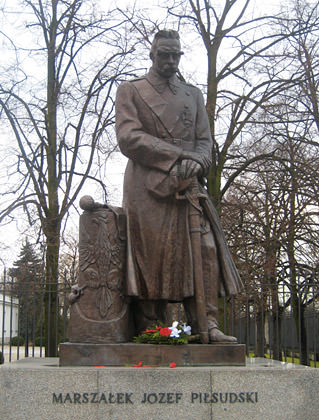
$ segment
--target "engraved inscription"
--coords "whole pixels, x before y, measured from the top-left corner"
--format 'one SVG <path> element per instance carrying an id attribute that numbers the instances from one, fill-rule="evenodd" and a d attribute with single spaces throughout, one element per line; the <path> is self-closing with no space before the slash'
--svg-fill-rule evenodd
<path id="1" fill-rule="evenodd" d="M 259 397 L 258 392 L 242 391 L 244 392 L 215 392 L 209 393 L 192 391 L 186 394 L 179 392 L 145 392 L 141 394 L 136 394 L 129 392 L 85 392 L 81 393 L 75 392 L 61 393 L 63 392 L 52 393 L 52 404 L 102 404 L 146 404 L 177 404 L 180 402 L 188 402 L 192 404 L 234 404 L 238 403 L 255 404 L 259 402 Z"/>
<path id="2" fill-rule="evenodd" d="M 62 404 L 68 403 L 79 404 L 94 403 L 119 404 L 133 404 L 132 397 L 133 393 L 125 393 L 121 392 L 115 393 L 104 393 L 88 392 L 80 393 L 75 392 L 71 393 L 52 393 L 52 402 Z"/>
<path id="3" fill-rule="evenodd" d="M 153 404 L 157 403 L 162 404 L 171 404 L 178 403 L 182 398 L 183 394 L 181 393 L 174 393 L 170 392 L 166 393 L 161 392 L 159 393 L 144 393 L 141 403 L 148 403 Z"/>
<path id="4" fill-rule="evenodd" d="M 236 403 L 258 403 L 258 392 L 241 392 L 237 393 L 233 392 L 218 392 L 206 393 L 198 392 L 200 393 L 192 392 L 191 395 L 191 402 L 194 403 L 224 403 L 222 404 L 229 403 L 231 404 Z"/>

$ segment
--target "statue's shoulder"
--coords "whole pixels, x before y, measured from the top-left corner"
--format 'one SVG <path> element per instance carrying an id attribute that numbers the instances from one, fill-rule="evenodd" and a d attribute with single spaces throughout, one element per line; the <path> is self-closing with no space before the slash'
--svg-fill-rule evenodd
<path id="1" fill-rule="evenodd" d="M 141 80 L 145 80 L 147 78 L 147 74 L 145 74 L 139 77 L 134 78 L 129 81 L 133 82 L 136 82 Z"/>
<path id="2" fill-rule="evenodd" d="M 117 90 L 117 96 L 119 96 L 124 95 L 124 96 L 133 94 L 142 87 L 143 84 L 146 83 L 146 77 L 144 76 L 140 76 L 142 77 L 137 77 L 132 79 L 126 80 L 121 82 Z"/>
<path id="3" fill-rule="evenodd" d="M 144 76 L 137 77 L 129 80 L 128 83 L 135 84 L 140 84 L 140 82 L 142 82 L 146 81 L 146 76 L 148 75 L 142 75 Z"/>
<path id="4" fill-rule="evenodd" d="M 179 79 L 180 84 L 184 87 L 184 89 L 191 91 L 195 93 L 196 91 L 196 94 L 199 90 L 199 88 L 192 84 L 185 81 Z"/>
<path id="5" fill-rule="evenodd" d="M 180 86 L 187 96 L 192 97 L 196 102 L 202 97 L 202 93 L 198 87 L 190 83 L 180 80 Z"/>
<path id="6" fill-rule="evenodd" d="M 186 80 L 178 79 L 181 84 L 188 87 L 193 88 L 197 89 L 196 88 L 196 86 L 190 83 L 185 81 Z"/>
<path id="7" fill-rule="evenodd" d="M 126 92 L 130 91 L 133 92 L 137 90 L 140 90 L 144 85 L 148 84 L 147 82 L 146 75 L 144 76 L 138 77 L 124 81 L 120 84 L 119 89 L 122 92 Z"/>

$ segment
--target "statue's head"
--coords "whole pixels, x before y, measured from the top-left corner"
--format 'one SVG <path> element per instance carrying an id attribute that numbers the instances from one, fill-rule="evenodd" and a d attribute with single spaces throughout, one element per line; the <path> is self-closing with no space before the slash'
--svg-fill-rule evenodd
<path id="1" fill-rule="evenodd" d="M 181 46 L 178 32 L 174 30 L 161 30 L 156 33 L 151 48 L 150 57 L 153 63 L 153 67 L 158 74 L 165 78 L 169 78 L 177 72 L 180 58 L 183 53 L 181 50 Z"/>

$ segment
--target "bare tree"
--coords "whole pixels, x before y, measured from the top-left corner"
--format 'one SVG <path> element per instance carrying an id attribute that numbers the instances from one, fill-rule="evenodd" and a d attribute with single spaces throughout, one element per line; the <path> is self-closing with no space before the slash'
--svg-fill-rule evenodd
<path id="1" fill-rule="evenodd" d="M 241 151 L 241 147 L 250 137 L 250 127 L 257 112 L 266 109 L 267 104 L 282 91 L 299 82 L 300 74 L 291 66 L 284 53 L 288 40 L 293 36 L 309 33 L 312 23 L 306 22 L 302 25 L 291 25 L 288 31 L 283 31 L 280 25 L 282 19 L 281 15 L 255 16 L 250 8 L 250 0 L 225 0 L 217 5 L 209 0 L 201 0 L 184 2 L 172 0 L 169 13 L 178 19 L 182 28 L 198 34 L 207 56 L 207 109 L 213 137 L 213 162 L 208 181 L 208 190 L 218 208 L 222 198 L 235 178 L 254 162 L 271 156 L 274 151 L 270 150 L 265 153 L 244 155 Z M 228 178 L 222 186 L 225 167 L 229 167 Z"/>
<path id="2" fill-rule="evenodd" d="M 298 109 L 300 114 L 306 115 L 310 115 L 317 132 L 319 132 L 319 101 L 318 90 L 319 84 L 318 80 L 319 72 L 319 14 L 318 10 L 319 2 L 309 3 L 304 0 L 292 0 L 293 13 L 287 14 L 281 22 L 282 28 L 285 33 L 290 33 L 292 27 L 301 29 L 290 37 L 286 52 L 290 59 L 293 58 L 293 64 L 296 70 L 303 75 L 298 85 L 291 94 L 293 97 L 298 98 Z M 313 29 L 310 31 L 302 31 L 307 25 Z M 318 146 L 319 142 L 314 139 L 314 144 Z"/>
<path id="3" fill-rule="evenodd" d="M 285 200 L 280 184 L 281 177 L 277 177 L 281 172 L 280 165 L 270 160 L 260 164 L 250 165 L 250 171 L 235 180 L 230 188 L 224 203 L 223 223 L 228 233 L 229 240 L 235 255 L 236 264 L 240 271 L 245 284 L 247 302 L 251 301 L 254 306 L 254 317 L 256 321 L 256 356 L 264 357 L 265 349 L 264 323 L 263 319 L 266 312 L 272 312 L 274 321 L 273 338 L 274 359 L 280 359 L 280 344 L 277 339 L 278 335 L 276 329 L 281 318 L 276 316 L 281 310 L 278 297 L 278 263 L 281 247 L 280 239 L 282 232 L 286 230 L 287 223 L 282 212 L 282 206 Z"/>
<path id="4" fill-rule="evenodd" d="M 262 309 L 266 308 L 266 303 L 263 299 L 264 292 L 268 290 L 270 295 L 270 301 L 267 307 L 271 314 L 272 322 L 274 358 L 281 359 L 280 327 L 281 317 L 286 309 L 290 308 L 294 318 L 299 341 L 301 362 L 307 365 L 307 335 L 305 317 L 305 311 L 318 297 L 318 197 L 317 193 L 318 181 L 319 153 L 314 141 L 312 126 L 312 120 L 299 113 L 297 104 L 291 96 L 281 97 L 281 106 L 276 102 L 265 119 L 263 127 L 264 141 L 258 145 L 263 149 L 269 147 L 269 143 L 273 143 L 276 148 L 276 155 L 273 159 L 250 166 L 249 171 L 236 179 L 230 189 L 225 204 L 224 220 L 237 256 L 237 263 L 247 284 L 247 288 L 260 292 L 259 302 Z M 258 303 L 255 310 L 258 319 Z M 259 329 L 261 337 L 264 332 Z"/>
<path id="5" fill-rule="evenodd" d="M 115 146 L 112 142 L 112 133 L 109 129 L 113 123 L 113 92 L 119 79 L 130 72 L 130 66 L 126 56 L 134 50 L 133 42 L 126 40 L 125 23 L 113 10 L 105 14 L 99 13 L 93 1 L 69 0 L 23 0 L 27 20 L 24 29 L 28 44 L 21 47 L 10 40 L 8 46 L 14 45 L 14 53 L 19 61 L 15 67 L 9 64 L 0 82 L 0 106 L 2 119 L 8 123 L 9 149 L 15 144 L 16 155 L 7 162 L 12 166 L 7 172 L 12 175 L 10 189 L 3 193 L 3 203 L 0 213 L 0 220 L 4 221 L 20 208 L 24 209 L 31 223 L 38 218 L 46 241 L 46 355 L 53 356 L 57 355 L 56 312 L 59 249 L 62 222 L 87 179 L 95 179 L 105 192 L 104 184 L 98 178 L 98 163 L 105 159 Z M 95 160 L 96 152 L 103 152 L 100 158 Z"/>

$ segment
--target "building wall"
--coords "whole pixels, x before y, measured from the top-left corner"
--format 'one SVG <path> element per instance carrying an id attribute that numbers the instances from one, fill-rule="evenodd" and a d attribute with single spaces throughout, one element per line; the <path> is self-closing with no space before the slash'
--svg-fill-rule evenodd
<path id="1" fill-rule="evenodd" d="M 2 337 L 5 344 L 9 343 L 10 337 L 14 337 L 18 335 L 18 305 L 19 301 L 16 297 L 12 297 L 8 295 L 4 295 L 0 290 L 0 331 L 3 332 L 0 335 L 0 343 L 2 343 Z M 11 329 L 11 334 L 9 333 Z"/>

